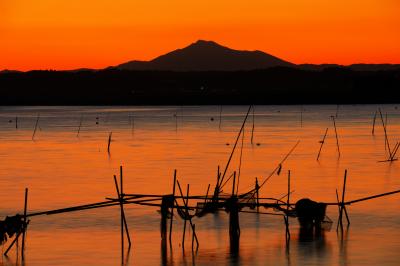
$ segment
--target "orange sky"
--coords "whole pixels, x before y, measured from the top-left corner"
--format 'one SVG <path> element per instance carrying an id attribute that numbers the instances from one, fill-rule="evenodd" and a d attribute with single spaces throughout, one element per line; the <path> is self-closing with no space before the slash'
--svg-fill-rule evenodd
<path id="1" fill-rule="evenodd" d="M 226 0 L 205 0 L 199 1 L 167 0 L 0 0 L 0 69 L 69 69 L 85 67 L 100 68 L 117 64 L 134 59 L 147 60 L 174 49 L 183 47 L 199 39 L 212 40 L 235 49 L 261 50 L 295 63 L 400 63 L 400 0 L 394 0 L 250 0 L 246 1 Z"/>

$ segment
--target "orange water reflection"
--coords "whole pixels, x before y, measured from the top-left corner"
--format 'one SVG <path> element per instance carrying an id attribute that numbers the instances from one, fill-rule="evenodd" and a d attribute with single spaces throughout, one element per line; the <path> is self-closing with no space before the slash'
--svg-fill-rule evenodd
<path id="1" fill-rule="evenodd" d="M 221 128 L 219 130 L 219 106 L 203 107 L 133 108 L 13 108 L 3 108 L 0 118 L 1 127 L 0 156 L 3 163 L 0 167 L 0 182 L 1 216 L 16 214 L 23 208 L 23 188 L 30 187 L 29 212 L 100 201 L 115 194 L 112 176 L 117 173 L 120 165 L 124 166 L 124 186 L 127 193 L 166 194 L 172 191 L 173 170 L 177 168 L 179 181 L 184 185 L 190 182 L 192 194 L 204 194 L 208 184 L 215 184 L 217 167 L 225 165 L 247 107 L 224 107 Z M 264 179 L 296 142 L 301 141 L 297 149 L 284 165 L 280 176 L 274 175 L 261 191 L 261 196 L 280 197 L 286 193 L 287 169 L 292 171 L 293 202 L 306 196 L 318 201 L 335 202 L 335 189 L 342 186 L 344 169 L 349 169 L 347 199 L 353 199 L 400 188 L 400 181 L 397 177 L 399 169 L 398 163 L 377 163 L 385 157 L 382 127 L 377 120 L 375 136 L 371 136 L 371 122 L 376 106 L 342 106 L 337 119 L 341 156 L 337 159 L 336 144 L 330 116 L 336 112 L 336 106 L 304 106 L 303 125 L 300 124 L 300 106 L 257 106 L 256 110 L 254 142 L 261 145 L 250 145 L 251 120 L 246 129 L 239 191 L 246 191 L 254 187 L 255 178 Z M 283 222 L 281 218 L 240 214 L 241 234 L 239 253 L 235 256 L 230 255 L 227 217 L 225 212 L 195 220 L 201 247 L 193 258 L 189 245 L 184 255 L 180 245 L 182 222 L 176 221 L 172 255 L 169 250 L 162 252 L 159 231 L 160 217 L 155 208 L 130 206 L 126 210 L 134 245 L 128 261 L 133 264 L 150 265 L 162 263 L 175 265 L 204 264 L 214 261 L 219 264 L 262 265 L 268 263 L 276 265 L 321 264 L 394 264 L 400 257 L 395 251 L 400 247 L 399 226 L 400 209 L 398 203 L 399 195 L 349 206 L 352 224 L 346 240 L 341 241 L 334 230 L 326 233 L 324 237 L 312 242 L 300 241 L 297 220 L 290 220 L 292 237 L 290 248 L 286 250 Z M 120 261 L 119 238 L 119 213 L 117 207 L 51 216 L 33 218 L 29 230 L 28 247 L 26 253 L 27 262 L 34 264 L 112 265 Z M 389 136 L 393 146 L 400 135 L 400 113 L 391 105 L 383 107 L 389 114 Z M 329 127 L 328 136 L 319 161 L 315 160 L 325 127 Z M 36 133 L 35 142 L 31 140 L 34 122 L 40 111 L 40 130 Z M 238 168 L 239 153 L 235 153 L 229 173 Z M 20 126 L 17 131 L 8 120 L 19 115 Z M 337 218 L 337 207 L 329 207 L 328 214 L 335 222 Z M 107 155 L 107 137 L 112 130 L 111 154 Z M 84 112 L 84 120 L 80 135 L 76 137 L 80 117 Z M 129 117 L 132 113 L 135 117 L 133 126 Z M 174 112 L 178 114 L 177 122 L 173 116 Z M 100 122 L 96 126 L 96 116 Z"/>

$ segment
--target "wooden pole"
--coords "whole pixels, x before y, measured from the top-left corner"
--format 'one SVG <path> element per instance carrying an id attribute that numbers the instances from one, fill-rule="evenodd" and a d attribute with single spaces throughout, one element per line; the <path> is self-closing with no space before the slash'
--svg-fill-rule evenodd
<path id="1" fill-rule="evenodd" d="M 287 204 L 286 208 L 287 210 L 285 222 L 286 228 L 286 241 L 289 241 L 290 239 L 289 222 L 289 218 L 288 214 L 290 203 L 290 175 L 291 173 L 289 169 L 288 172 L 288 187 Z"/>
<path id="2" fill-rule="evenodd" d="M 77 138 L 79 135 L 80 131 L 83 119 L 83 115 L 81 115 L 80 121 L 77 133 Z"/>
<path id="3" fill-rule="evenodd" d="M 342 198 L 340 212 L 339 217 L 341 225 L 342 225 L 342 221 L 343 213 L 345 206 L 344 208 L 344 203 L 346 187 L 347 174 L 347 170 L 346 168 L 344 175 L 344 180 L 342 194 Z M 348 222 L 349 224 L 349 221 Z"/>
<path id="4" fill-rule="evenodd" d="M 210 184 L 208 184 L 206 195 L 204 201 L 204 207 L 206 205 L 208 197 L 210 186 Z"/>
<path id="5" fill-rule="evenodd" d="M 120 195 L 121 202 L 123 203 L 124 200 L 124 196 L 125 196 L 123 191 L 123 168 L 124 167 L 120 166 L 120 187 L 121 197 Z M 123 218 L 124 225 L 128 241 L 129 249 L 131 246 L 131 241 L 129 232 L 128 228 L 125 214 L 124 209 L 123 209 L 122 210 Z M 122 207 L 123 208 L 123 204 L 122 205 Z"/>
<path id="6" fill-rule="evenodd" d="M 130 120 L 131 124 L 131 133 L 133 136 L 134 132 L 135 121 L 134 118 L 135 120 L 134 115 L 133 111 L 131 117 L 130 115 L 131 121 Z"/>
<path id="7" fill-rule="evenodd" d="M 40 114 L 38 114 L 34 129 L 32 137 L 32 139 L 33 141 L 37 130 L 37 129 L 40 116 Z"/>
<path id="8" fill-rule="evenodd" d="M 234 171 L 233 178 L 232 192 L 232 196 L 236 195 L 235 194 L 235 189 L 236 175 L 236 171 Z"/>
<path id="9" fill-rule="evenodd" d="M 375 130 L 375 126 L 376 120 L 377 112 L 376 110 L 374 116 L 373 120 L 372 131 L 372 135 L 374 135 Z"/>
<path id="10" fill-rule="evenodd" d="M 194 235 L 195 229 L 195 224 L 193 224 L 193 231 L 191 244 L 192 246 L 192 252 L 194 250 L 194 246 L 195 234 Z"/>
<path id="11" fill-rule="evenodd" d="M 336 230 L 338 231 L 340 225 L 341 229 L 343 229 L 343 225 L 341 219 L 340 220 L 341 205 L 340 203 L 337 188 L 336 190 L 336 195 L 338 210 L 338 215 L 339 213 L 338 219 L 337 226 Z"/>
<path id="12" fill-rule="evenodd" d="M 259 212 L 259 188 L 258 179 L 256 176 L 255 180 L 255 184 L 256 198 L 256 202 L 257 212 Z"/>
<path id="13" fill-rule="evenodd" d="M 389 153 L 389 158 L 393 157 L 392 156 L 392 153 L 390 147 L 389 141 L 388 139 L 386 127 L 385 122 L 384 122 L 382 113 L 380 108 L 378 108 L 380 116 L 384 131 L 385 139 L 385 148 L 386 146 Z"/>
<path id="14" fill-rule="evenodd" d="M 24 258 L 25 240 L 26 236 L 27 224 L 27 213 L 28 195 L 28 188 L 25 188 L 25 196 L 24 207 L 23 224 L 23 228 L 22 243 L 21 255 L 23 260 Z"/>
<path id="15" fill-rule="evenodd" d="M 251 106 L 250 106 L 245 117 L 243 122 L 236 139 L 234 146 L 230 155 L 228 161 L 226 165 L 220 181 L 219 186 L 221 185 L 225 177 L 227 170 L 229 166 L 235 150 L 238 142 L 243 130 L 249 114 L 251 109 Z"/>
<path id="16" fill-rule="evenodd" d="M 171 211 L 170 227 L 169 230 L 169 240 L 171 246 L 172 244 L 172 231 L 173 219 L 174 209 L 175 193 L 176 181 L 177 171 L 175 168 L 174 172 L 174 176 L 172 196 L 173 203 Z"/>
<path id="17" fill-rule="evenodd" d="M 241 168 L 242 162 L 243 151 L 244 143 L 244 137 L 245 135 L 243 131 L 242 136 L 242 140 L 240 153 L 239 164 L 238 172 L 237 183 L 236 194 L 238 194 L 239 185 L 240 181 Z"/>
<path id="18" fill-rule="evenodd" d="M 185 237 L 186 227 L 187 221 L 188 220 L 184 219 L 184 227 L 183 231 L 182 244 L 182 249 L 184 249 Z M 187 184 L 187 194 L 186 203 L 185 200 L 186 199 L 183 199 L 185 203 L 185 206 L 189 205 L 188 204 L 189 196 L 189 184 Z M 188 209 L 186 207 L 186 215 L 189 215 Z"/>
<path id="19" fill-rule="evenodd" d="M 341 153 L 340 155 L 340 150 L 338 137 L 336 125 L 335 121 L 335 117 L 331 116 L 333 121 L 335 132 L 337 147 L 338 153 L 338 157 L 340 157 Z"/>
<path id="20" fill-rule="evenodd" d="M 189 208 L 187 204 L 184 199 L 184 196 L 179 182 L 177 179 L 177 183 L 179 191 L 184 203 L 184 207 L 189 218 L 189 222 L 191 227 L 196 241 L 197 247 L 198 249 L 199 245 L 199 244 L 197 236 L 194 228 L 194 223 L 193 225 L 192 220 L 189 216 L 189 214 L 188 212 Z M 176 199 L 175 201 L 178 207 L 178 205 Z"/>
<path id="21" fill-rule="evenodd" d="M 251 139 L 251 144 L 253 145 L 254 132 L 255 128 L 255 116 L 254 111 L 255 113 L 254 109 L 254 105 L 253 108 L 252 113 L 253 111 L 252 118 L 253 118 L 252 120 L 252 124 Z"/>
<path id="22" fill-rule="evenodd" d="M 323 138 L 322 141 L 319 142 L 321 143 L 320 147 L 317 157 L 317 161 L 319 160 L 320 154 L 322 150 L 323 144 L 324 146 L 326 136 L 327 136 L 328 129 L 327 127 Z"/>
<path id="23" fill-rule="evenodd" d="M 110 152 L 110 147 L 112 139 L 112 132 L 109 133 L 108 141 L 107 150 L 109 154 Z"/>

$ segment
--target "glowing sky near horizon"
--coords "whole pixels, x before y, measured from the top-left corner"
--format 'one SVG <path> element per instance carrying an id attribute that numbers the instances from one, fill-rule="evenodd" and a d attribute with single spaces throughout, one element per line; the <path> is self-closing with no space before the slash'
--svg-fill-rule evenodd
<path id="1" fill-rule="evenodd" d="M 261 50 L 294 63 L 336 63 L 340 64 L 363 63 L 400 63 L 400 0 L 338 0 L 334 1 L 302 0 L 254 0 L 244 1 L 210 0 L 194 1 L 170 0 L 0 0 L 0 69 L 71 69 L 84 67 L 101 68 L 135 59 L 140 60 L 148 60 L 174 49 L 184 47 L 199 39 L 212 40 L 235 49 L 250 50 Z"/>

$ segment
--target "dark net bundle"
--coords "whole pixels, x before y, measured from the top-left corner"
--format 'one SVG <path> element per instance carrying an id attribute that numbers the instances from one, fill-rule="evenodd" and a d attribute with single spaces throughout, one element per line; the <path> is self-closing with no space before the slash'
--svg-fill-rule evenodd
<path id="1" fill-rule="evenodd" d="M 26 222 L 25 224 L 22 216 L 17 214 L 17 215 L 11 217 L 7 216 L 4 221 L 0 221 L 0 244 L 4 244 L 7 239 L 7 237 L 10 238 L 22 232 L 26 226 Z"/>

